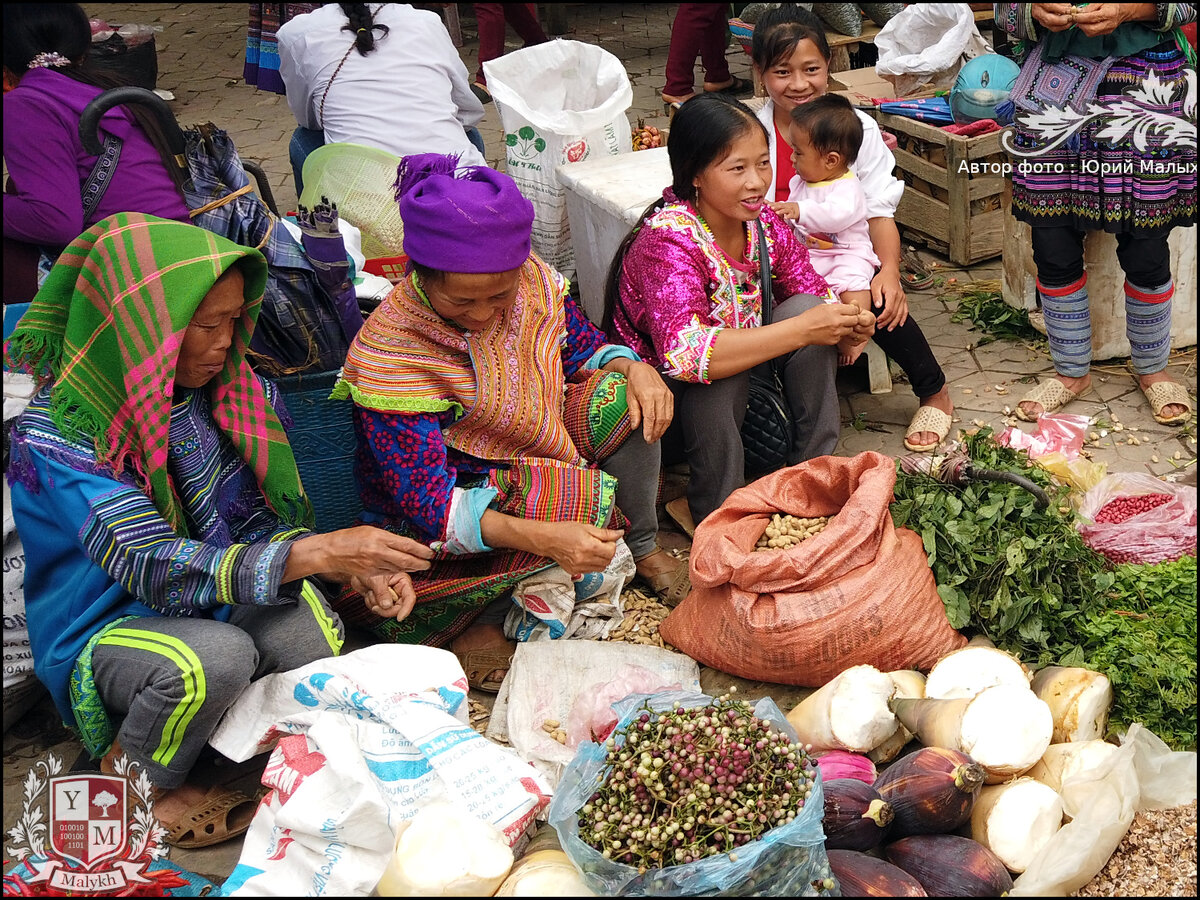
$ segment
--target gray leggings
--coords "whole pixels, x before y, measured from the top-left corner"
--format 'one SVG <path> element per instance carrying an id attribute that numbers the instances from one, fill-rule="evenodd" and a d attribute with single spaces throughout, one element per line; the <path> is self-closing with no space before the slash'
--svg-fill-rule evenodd
<path id="1" fill-rule="evenodd" d="M 639 560 L 656 550 L 658 524 L 656 508 L 661 467 L 661 440 L 649 445 L 644 439 L 643 432 L 640 428 L 631 433 L 619 448 L 600 464 L 603 470 L 618 479 L 616 504 L 630 521 L 624 539 L 634 559 Z"/>
<path id="2" fill-rule="evenodd" d="M 186 617 L 142 617 L 115 626 L 95 645 L 92 661 L 95 683 L 109 715 L 121 720 L 117 738 L 124 753 L 142 769 L 158 789 L 181 787 L 223 714 L 250 682 L 271 673 L 293 669 L 340 653 L 345 634 L 340 620 L 311 581 L 306 581 L 300 602 L 271 606 L 234 606 L 228 622 Z"/>
<path id="3" fill-rule="evenodd" d="M 666 379 L 675 397 L 675 416 L 666 440 L 681 451 L 689 467 L 687 498 L 693 521 L 697 523 L 722 504 L 729 494 L 745 484 L 744 450 L 740 432 L 745 416 L 750 376 L 747 372 L 703 384 Z M 784 357 L 783 379 L 787 398 L 794 420 L 794 446 L 789 466 L 835 451 L 840 434 L 840 417 L 836 386 L 837 353 L 835 347 L 814 345 L 800 348 Z M 773 322 L 794 317 L 824 302 L 815 296 L 797 294 L 775 307 Z"/>

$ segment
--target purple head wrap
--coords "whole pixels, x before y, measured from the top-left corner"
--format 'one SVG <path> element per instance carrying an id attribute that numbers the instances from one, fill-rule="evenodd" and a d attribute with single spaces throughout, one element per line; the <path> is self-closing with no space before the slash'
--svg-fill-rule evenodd
<path id="1" fill-rule="evenodd" d="M 532 203 L 522 195 L 512 177 L 485 166 L 458 167 L 457 155 L 421 154 L 404 157 L 399 167 L 395 187 L 404 229 L 403 250 L 414 262 L 441 271 L 461 273 L 497 273 L 519 268 L 530 255 L 534 211 Z"/>

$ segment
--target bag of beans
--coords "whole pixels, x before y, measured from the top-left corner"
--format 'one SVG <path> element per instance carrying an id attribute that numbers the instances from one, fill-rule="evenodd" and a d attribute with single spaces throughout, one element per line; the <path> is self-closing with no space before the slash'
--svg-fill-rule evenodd
<path id="1" fill-rule="evenodd" d="M 863 452 L 852 458 L 825 456 L 774 472 L 738 490 L 696 527 L 690 557 L 692 591 L 660 625 L 661 638 L 699 662 L 741 677 L 777 683 L 818 687 L 853 665 L 868 664 L 882 671 L 930 668 L 942 655 L 966 645 L 966 638 L 950 627 L 919 534 L 894 526 L 890 513 L 896 471 L 893 459 L 877 452 Z M 779 533 L 781 524 L 789 524 L 787 538 L 761 550 L 756 547 L 770 527 Z M 796 531 L 809 535 L 795 542 Z"/>
<path id="2" fill-rule="evenodd" d="M 1115 563 L 1131 563 L 1148 564 L 1175 560 L 1185 555 L 1195 555 L 1197 546 L 1197 490 L 1195 486 L 1166 482 L 1148 474 L 1136 473 L 1113 473 L 1104 478 L 1086 493 L 1080 506 L 1078 530 L 1086 544 Z"/>

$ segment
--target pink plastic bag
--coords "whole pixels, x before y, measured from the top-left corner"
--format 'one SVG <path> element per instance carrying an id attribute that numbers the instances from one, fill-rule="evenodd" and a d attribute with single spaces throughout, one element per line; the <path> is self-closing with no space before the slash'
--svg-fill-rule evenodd
<path id="1" fill-rule="evenodd" d="M 631 694 L 640 693 L 654 693 L 667 690 L 681 690 L 681 683 L 664 684 L 661 676 L 641 666 L 626 664 L 616 671 L 611 678 L 596 684 L 589 690 L 582 691 L 571 709 L 566 721 L 567 746 L 574 748 L 584 741 L 604 742 L 619 721 L 611 705 Z"/>
<path id="2" fill-rule="evenodd" d="M 1036 459 L 1044 455 L 1055 452 L 1061 452 L 1068 461 L 1078 458 L 1084 442 L 1090 422 L 1090 417 L 1070 414 L 1043 414 L 1038 418 L 1034 433 L 1028 434 L 1015 427 L 1009 427 L 996 438 L 999 444 L 1013 448 L 1027 450 L 1030 459 Z"/>
<path id="3" fill-rule="evenodd" d="M 1170 483 L 1146 474 L 1134 473 L 1114 473 L 1107 476 L 1086 494 L 1080 506 L 1078 530 L 1087 545 L 1117 563 L 1153 563 L 1176 560 L 1182 556 L 1197 553 L 1197 491 L 1195 486 Z M 1110 502 L 1119 498 L 1139 496 L 1150 494 L 1168 494 L 1170 501 L 1118 523 L 1101 523 L 1096 521 L 1097 514 Z"/>

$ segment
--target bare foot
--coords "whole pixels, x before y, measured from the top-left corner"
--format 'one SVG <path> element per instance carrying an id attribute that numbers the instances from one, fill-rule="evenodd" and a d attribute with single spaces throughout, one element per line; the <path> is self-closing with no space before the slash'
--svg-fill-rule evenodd
<path id="1" fill-rule="evenodd" d="M 931 396 L 919 399 L 919 405 L 934 407 L 952 416 L 954 411 L 954 407 L 947 387 L 943 386 L 939 392 Z M 921 446 L 935 443 L 939 441 L 940 437 L 936 432 L 918 432 L 908 439 L 915 445 Z"/>
<path id="2" fill-rule="evenodd" d="M 1074 378 L 1058 374 L 1054 376 L 1058 381 L 1074 394 L 1080 394 L 1090 386 L 1091 377 L 1090 373 L 1080 378 Z M 1035 402 L 1023 401 L 1018 405 L 1033 421 L 1044 412 L 1042 405 Z"/>
<path id="3" fill-rule="evenodd" d="M 153 792 L 153 812 L 160 825 L 169 832 L 193 808 L 207 795 L 209 788 L 187 783 L 177 788 L 165 789 L 155 788 Z M 100 761 L 100 771 L 107 774 L 115 774 L 115 762 L 125 754 L 118 741 L 114 741 L 108 752 Z"/>
<path id="4" fill-rule="evenodd" d="M 1155 383 L 1172 380 L 1164 370 L 1159 372 L 1146 375 L 1137 375 L 1139 386 L 1143 391 Z M 1164 418 L 1171 418 L 1187 413 L 1188 407 L 1178 404 L 1168 404 L 1161 409 L 1159 415 Z"/>
<path id="5" fill-rule="evenodd" d="M 867 342 L 863 341 L 855 343 L 849 339 L 844 339 L 835 346 L 837 346 L 839 366 L 846 366 L 854 364 L 865 349 Z"/>

